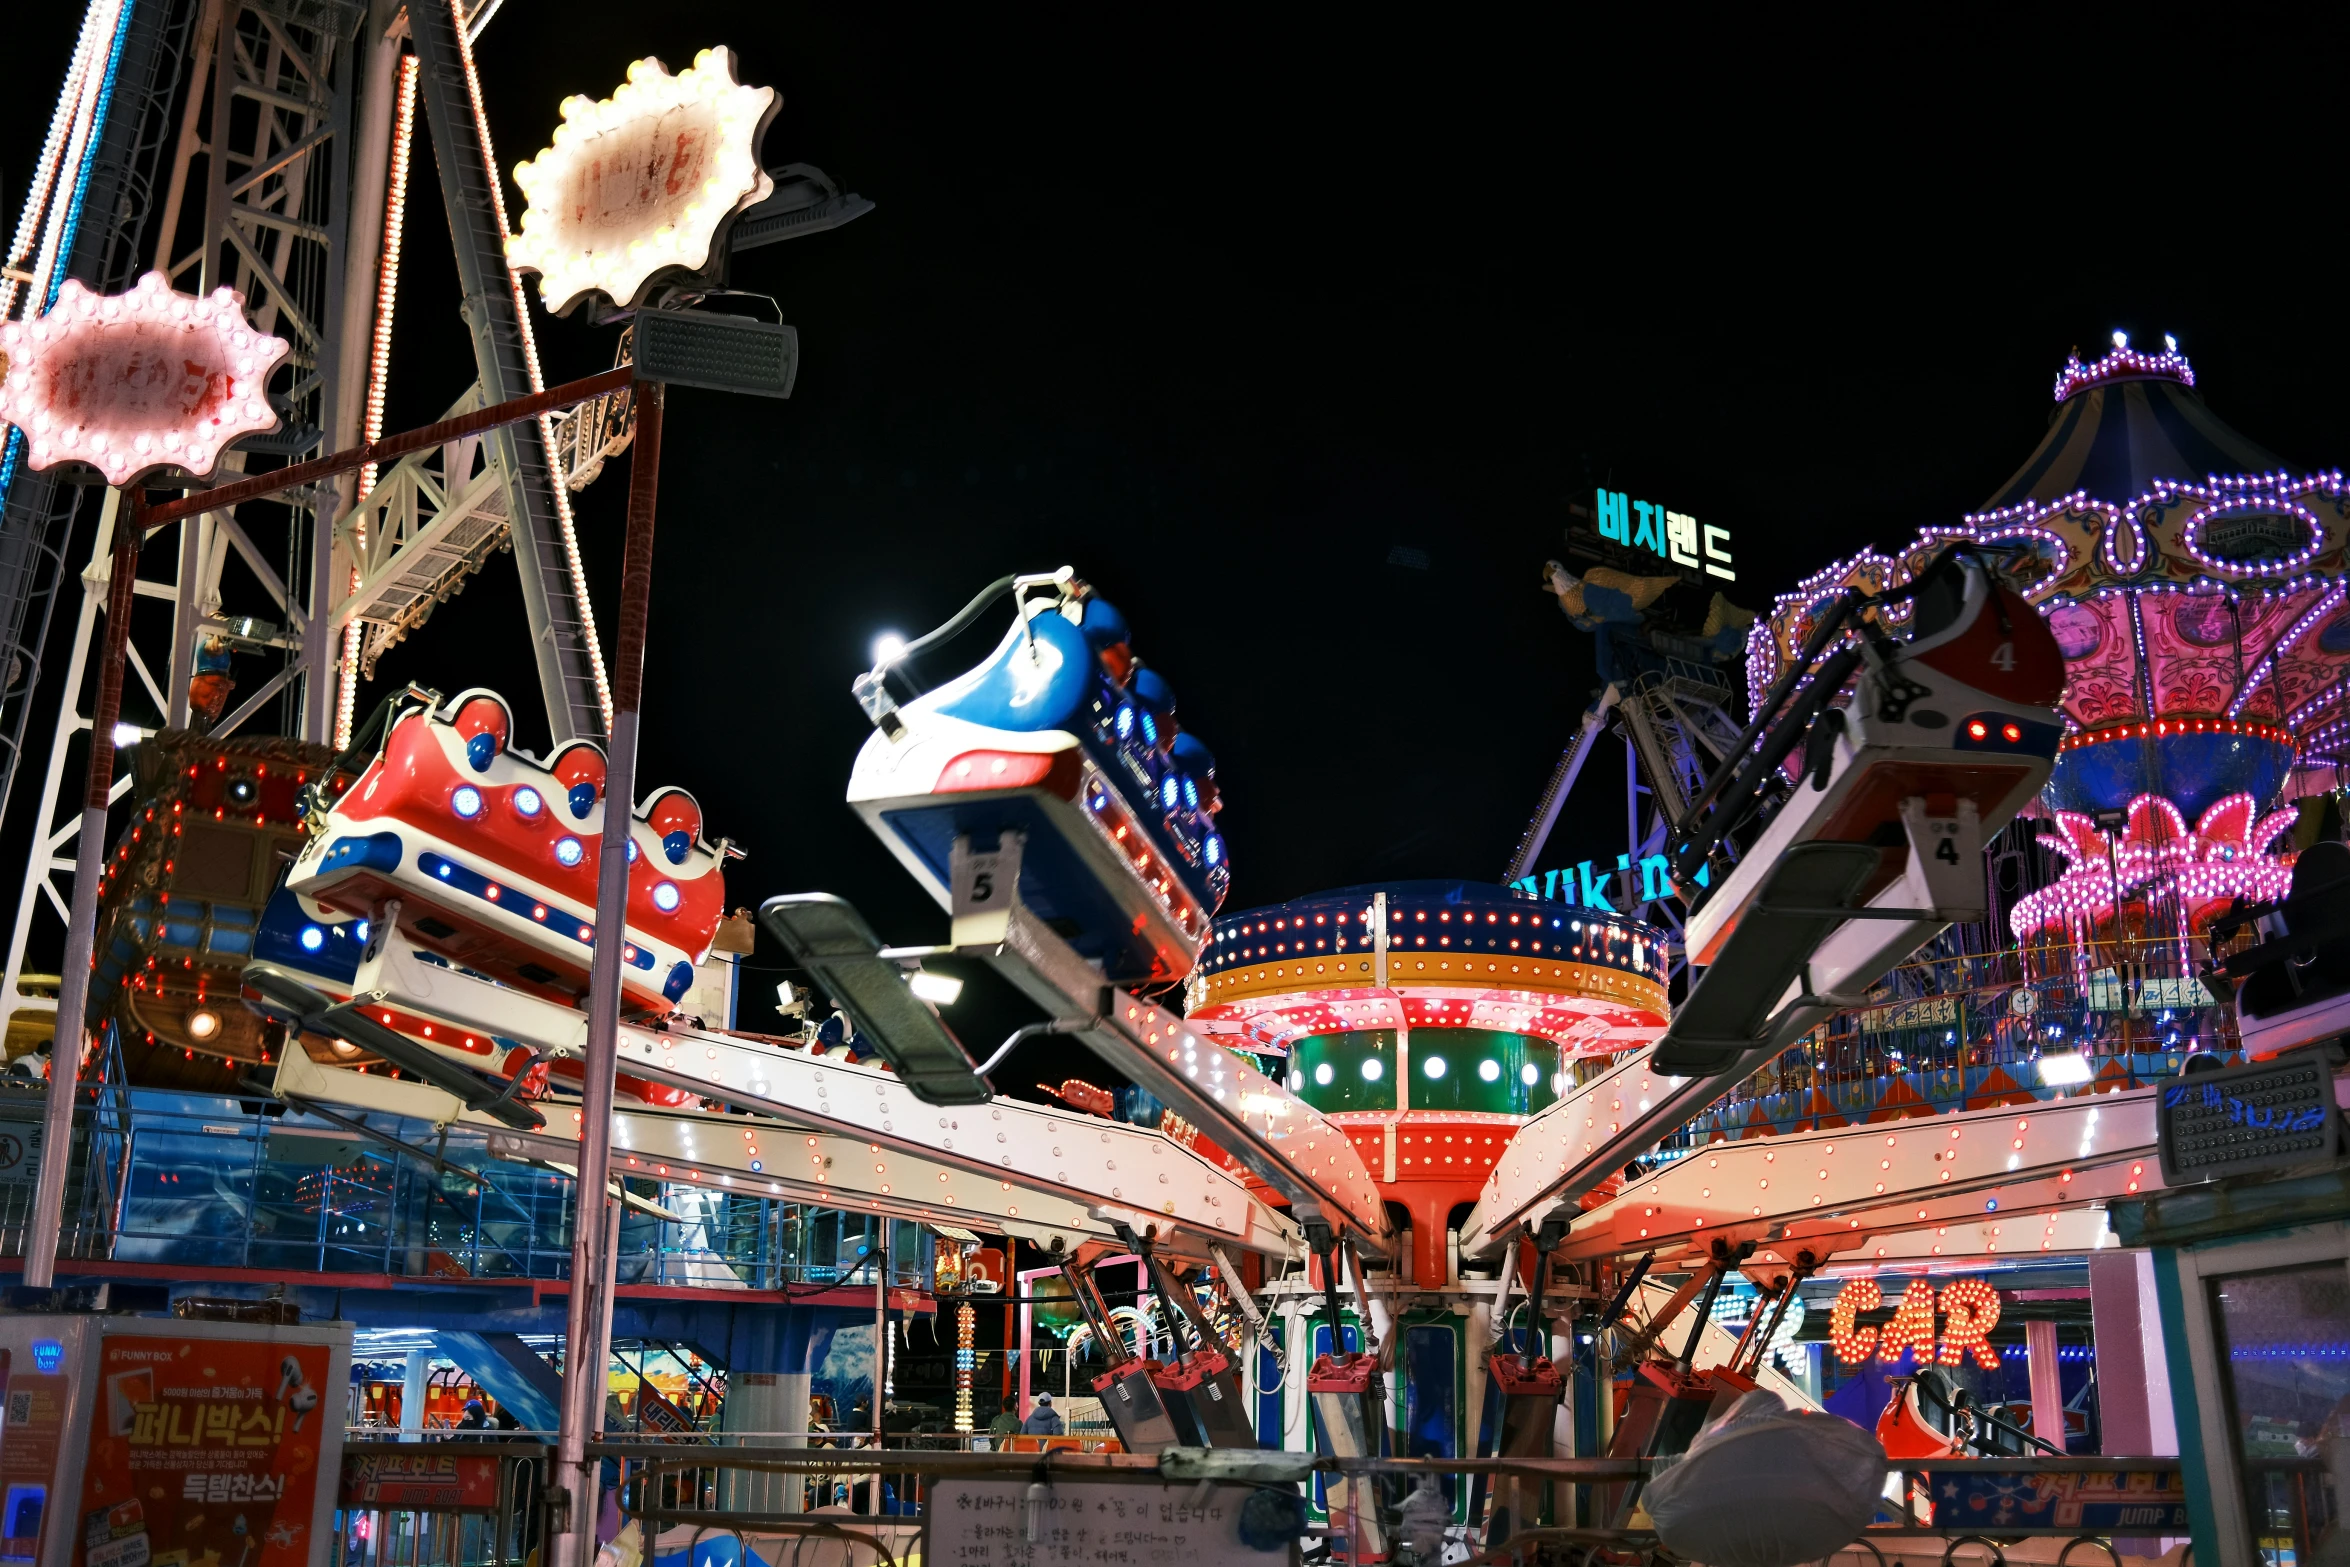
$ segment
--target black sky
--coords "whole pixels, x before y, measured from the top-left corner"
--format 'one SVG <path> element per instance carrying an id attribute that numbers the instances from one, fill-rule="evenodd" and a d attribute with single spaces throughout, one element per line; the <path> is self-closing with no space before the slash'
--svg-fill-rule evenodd
<path id="1" fill-rule="evenodd" d="M 2047 421 L 2049 384 L 2068 347 L 2175 331 L 2218 415 L 2299 464 L 2350 458 L 2339 357 L 2350 328 L 2335 215 L 2339 41 L 2299 16 L 2236 10 L 2225 32 L 2164 12 L 1910 13 L 1909 31 L 1658 15 L 1654 33 L 1604 33 L 1578 12 L 1335 12 L 1278 23 L 1248 12 L 508 0 L 479 50 L 497 148 L 506 169 L 542 145 L 566 93 L 608 93 L 632 57 L 732 44 L 746 80 L 782 89 L 766 161 L 812 160 L 879 205 L 854 226 L 744 257 L 735 284 L 775 295 L 802 336 L 798 394 L 785 404 L 675 391 L 664 466 L 643 779 L 684 784 L 753 856 L 730 877 L 737 901 L 817 887 L 852 895 L 892 940 L 934 939 L 943 922 L 840 802 L 863 723 L 846 690 L 877 632 L 926 630 L 999 572 L 1071 564 L 1118 603 L 1219 759 L 1238 908 L 1377 877 L 1497 874 L 1593 682 L 1588 652 L 1535 583 L 1574 499 L 1600 478 L 1731 529 L 1748 607 L 1838 554 L 1958 518 L 2024 459 Z M 392 425 L 435 418 L 472 378 L 435 182 L 420 166 L 396 339 Z M 512 571 L 500 562 L 380 670 L 381 677 L 534 696 Z M 79 6 L 30 0 L 0 138 L 10 211 L 45 119 Z M 599 620 L 609 629 L 625 477 L 618 466 L 581 503 Z M 1621 847 L 1622 799 L 1604 778 L 1561 826 L 1553 862 Z M 610 363 L 610 329 L 541 320 L 550 380 Z M 1395 544 L 1427 551 L 1425 572 L 1386 564 Z"/>

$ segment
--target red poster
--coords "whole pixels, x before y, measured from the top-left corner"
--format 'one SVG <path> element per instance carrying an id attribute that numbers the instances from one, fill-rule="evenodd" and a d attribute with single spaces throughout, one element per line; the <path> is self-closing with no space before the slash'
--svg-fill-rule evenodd
<path id="1" fill-rule="evenodd" d="M 306 1567 L 320 1442 L 341 1403 L 326 1407 L 329 1346 L 161 1336 L 106 1337 L 85 1468 L 74 1563 L 81 1567 Z"/>
<path id="2" fill-rule="evenodd" d="M 435 1453 L 373 1453 L 347 1450 L 342 1463 L 340 1506 L 381 1510 L 496 1511 L 500 1466 L 496 1458 Z"/>

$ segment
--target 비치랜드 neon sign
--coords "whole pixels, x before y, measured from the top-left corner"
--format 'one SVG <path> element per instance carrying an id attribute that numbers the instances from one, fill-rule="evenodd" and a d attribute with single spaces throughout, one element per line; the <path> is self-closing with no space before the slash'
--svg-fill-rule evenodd
<path id="1" fill-rule="evenodd" d="M 1997 1291 L 1987 1281 L 1975 1278 L 1957 1279 L 1937 1289 L 1925 1280 L 1911 1280 L 1895 1305 L 1894 1319 L 1881 1327 L 1857 1325 L 1856 1315 L 1885 1305 L 1880 1283 L 1864 1276 L 1847 1279 L 1832 1303 L 1829 1339 L 1841 1363 L 1855 1366 L 1872 1358 L 1890 1363 L 1910 1354 L 1918 1365 L 1957 1366 L 1970 1355 L 1984 1370 L 1998 1367 L 2001 1358 L 1987 1338 L 2002 1313 Z M 1943 1320 L 1937 1336 L 1937 1314 Z"/>
<path id="2" fill-rule="evenodd" d="M 1694 517 L 1667 509 L 1663 504 L 1631 499 L 1627 494 L 1602 488 L 1597 491 L 1597 529 L 1601 537 L 1629 547 L 1645 549 L 1679 567 L 1704 570 L 1708 575 L 1727 581 L 1736 581 L 1729 549 L 1730 531 L 1715 525 L 1700 525 Z"/>

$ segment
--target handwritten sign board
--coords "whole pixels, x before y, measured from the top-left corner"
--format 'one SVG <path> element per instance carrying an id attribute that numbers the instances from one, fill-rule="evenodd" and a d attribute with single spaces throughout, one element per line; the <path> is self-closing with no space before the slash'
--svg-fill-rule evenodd
<path id="1" fill-rule="evenodd" d="M 1200 1567 L 1209 1563 L 1287 1567 L 1291 1541 L 1260 1549 L 1243 1543 L 1239 1521 L 1252 1487 L 1234 1485 L 1199 1486 L 1146 1480 L 1053 1482 L 1031 1510 L 1029 1479 L 943 1478 L 930 1491 L 923 1556 L 927 1567 Z"/>
<path id="2" fill-rule="evenodd" d="M 2287 1057 L 2183 1077 L 2163 1087 L 2159 1115 L 2159 1155 L 2166 1181 L 2176 1184 L 2330 1161 L 2341 1146 L 2341 1124 L 2329 1065 L 2315 1052 L 2303 1051 Z"/>
<path id="3" fill-rule="evenodd" d="M 410 1509 L 450 1512 L 494 1512 L 498 1504 L 499 1460 L 472 1452 L 462 1455 L 446 1452 L 368 1452 L 363 1449 L 345 1453 L 342 1465 L 338 1503 L 345 1508 Z"/>
<path id="4" fill-rule="evenodd" d="M 2184 1532 L 2189 1528 L 2182 1473 L 2176 1469 L 2103 1473 L 1929 1472 L 1934 1527 L 2007 1532 L 2076 1534 L 2135 1529 L 2151 1534 Z"/>

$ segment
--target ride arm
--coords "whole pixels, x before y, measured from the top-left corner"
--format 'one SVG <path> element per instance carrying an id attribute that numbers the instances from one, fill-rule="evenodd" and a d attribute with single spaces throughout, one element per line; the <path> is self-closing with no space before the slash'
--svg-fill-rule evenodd
<path id="1" fill-rule="evenodd" d="M 1864 660 L 1861 648 L 1847 647 L 1830 656 L 1816 671 L 1816 676 L 1745 761 L 1702 817 L 1695 802 L 1675 838 L 1677 845 L 1669 872 L 1676 881 L 1687 882 L 1744 818 L 1762 786 L 1806 736 L 1814 719 L 1840 692 Z"/>
<path id="2" fill-rule="evenodd" d="M 1253 1336 L 1273 1355 L 1276 1366 L 1286 1371 L 1287 1366 L 1286 1353 L 1279 1336 L 1271 1330 L 1244 1282 L 1240 1268 L 1227 1247 L 1219 1241 L 1210 1244 L 1211 1255 L 1222 1274 L 1229 1294 L 1236 1308 L 1248 1325 Z"/>
<path id="3" fill-rule="evenodd" d="M 1753 718 L 1725 753 L 1713 772 L 1690 799 L 1681 820 L 1675 823 L 1676 833 L 1685 833 L 1740 772 L 1741 760 L 1772 725 L 1773 720 L 1802 677 L 1841 632 L 1854 612 L 1866 601 L 1857 589 L 1848 588 L 1820 615 L 1802 650 L 1753 709 Z"/>

